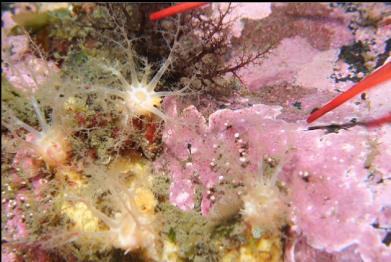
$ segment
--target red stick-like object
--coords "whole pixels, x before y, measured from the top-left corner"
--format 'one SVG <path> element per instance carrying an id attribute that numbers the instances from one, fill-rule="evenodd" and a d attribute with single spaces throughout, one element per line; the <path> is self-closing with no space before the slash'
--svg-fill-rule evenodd
<path id="1" fill-rule="evenodd" d="M 379 84 L 391 79 L 391 62 L 388 62 L 387 64 L 377 70 L 360 82 L 345 92 L 335 98 L 324 106 L 313 113 L 307 118 L 307 122 L 310 123 L 314 121 L 335 108 L 342 104 L 348 100 L 364 91 L 374 87 Z M 391 85 L 390 87 L 390 95 L 391 93 Z"/>
<path id="2" fill-rule="evenodd" d="M 378 119 L 368 121 L 363 123 L 364 126 L 371 128 L 380 126 L 387 123 L 391 123 L 391 112 L 386 115 Z"/>
<path id="3" fill-rule="evenodd" d="M 209 2 L 184 2 L 186 3 L 177 4 L 168 8 L 155 12 L 150 15 L 150 20 L 154 21 L 162 19 L 166 17 L 170 16 L 190 10 L 197 8 L 208 3 Z"/>

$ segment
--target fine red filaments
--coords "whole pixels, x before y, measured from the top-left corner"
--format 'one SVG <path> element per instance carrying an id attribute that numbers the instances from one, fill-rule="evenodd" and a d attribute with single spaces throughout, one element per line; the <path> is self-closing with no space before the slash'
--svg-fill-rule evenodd
<path id="1" fill-rule="evenodd" d="M 307 122 L 310 123 L 316 120 L 325 114 L 339 106 L 348 100 L 359 94 L 376 86 L 391 79 L 391 62 L 388 62 L 387 64 L 377 70 L 357 84 L 352 87 L 348 90 L 335 98 L 321 108 L 312 113 L 307 119 Z M 375 126 L 385 123 L 391 123 L 391 112 L 387 115 L 379 119 L 371 121 L 377 124 L 370 125 L 368 121 L 368 126 Z"/>
<path id="2" fill-rule="evenodd" d="M 184 3 L 178 4 L 161 10 L 153 13 L 150 16 L 150 20 L 154 21 L 162 19 L 167 17 L 170 16 L 187 11 L 198 8 L 208 3 L 206 2 L 186 2 Z"/>

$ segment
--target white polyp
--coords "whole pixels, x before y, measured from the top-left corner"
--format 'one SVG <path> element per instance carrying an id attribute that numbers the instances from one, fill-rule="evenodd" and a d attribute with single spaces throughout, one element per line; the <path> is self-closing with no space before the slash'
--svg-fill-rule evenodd
<path id="1" fill-rule="evenodd" d="M 29 125 L 20 120 L 16 117 L 15 116 L 11 116 L 12 120 L 14 120 L 16 124 L 28 131 L 30 133 L 38 137 L 40 134 L 41 133 Z"/>
<path id="2" fill-rule="evenodd" d="M 44 132 L 47 132 L 48 128 L 48 126 L 44 117 L 42 114 L 41 109 L 40 111 L 39 106 L 34 96 L 32 96 L 31 101 L 35 112 L 38 119 L 39 123 L 41 127 Z"/>
<path id="3" fill-rule="evenodd" d="M 151 67 L 147 65 L 144 71 L 144 74 L 142 78 L 141 83 L 143 85 L 147 85 L 148 83 L 148 78 L 150 74 L 151 70 Z"/>
<path id="4" fill-rule="evenodd" d="M 163 112 L 158 109 L 154 107 L 153 107 L 149 109 L 152 113 L 158 116 L 162 119 L 166 121 L 168 118 Z"/>
<path id="5" fill-rule="evenodd" d="M 151 81 L 149 83 L 147 87 L 150 90 L 154 90 L 156 87 L 161 78 L 171 62 L 171 54 L 170 52 L 169 58 L 165 61 L 163 65 L 155 75 Z"/>

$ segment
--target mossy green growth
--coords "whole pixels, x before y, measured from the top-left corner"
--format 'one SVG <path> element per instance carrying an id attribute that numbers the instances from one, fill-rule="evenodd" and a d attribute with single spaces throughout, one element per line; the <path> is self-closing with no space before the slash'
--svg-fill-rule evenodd
<path id="1" fill-rule="evenodd" d="M 97 129 L 92 131 L 91 130 L 90 139 L 90 145 L 96 148 L 97 157 L 99 161 L 100 162 L 104 163 L 108 163 L 110 161 L 113 149 L 114 149 L 116 142 L 116 141 L 112 136 L 111 138 L 112 132 L 110 129 Z"/>
<path id="2" fill-rule="evenodd" d="M 160 202 L 164 202 L 168 201 L 168 194 L 170 186 L 171 180 L 169 176 L 164 174 L 160 174 L 160 173 L 154 175 L 151 188 L 156 198 Z"/>
<path id="3" fill-rule="evenodd" d="M 21 13 L 13 16 L 13 20 L 17 23 L 17 26 L 12 29 L 11 34 L 17 34 L 19 33 L 21 28 L 24 28 L 29 31 L 35 32 L 39 30 L 50 23 L 52 21 L 48 12 L 41 13 L 39 12 L 35 12 L 33 13 Z"/>
<path id="4" fill-rule="evenodd" d="M 88 155 L 96 159 L 97 163 L 106 164 L 110 162 L 120 149 L 125 138 L 125 134 L 121 134 L 120 137 L 115 137 L 115 130 L 117 129 L 120 113 L 110 112 L 93 106 L 89 106 L 83 103 L 82 99 L 76 99 L 73 105 L 74 112 L 72 112 L 73 120 L 72 125 L 79 128 L 79 131 L 75 132 L 70 139 L 74 152 L 74 159 L 81 159 Z M 89 154 L 88 152 L 93 153 L 93 155 Z"/>
<path id="5" fill-rule="evenodd" d="M 102 58 L 108 56 L 108 53 L 100 50 L 92 50 L 81 47 L 77 49 L 71 50 L 65 58 L 64 62 L 62 66 L 62 75 L 69 77 L 74 81 L 80 82 L 85 85 L 92 84 L 96 84 L 97 80 L 101 75 L 101 70 L 97 67 L 96 62 L 91 62 L 91 60 L 97 57 Z"/>
<path id="6" fill-rule="evenodd" d="M 183 211 L 169 203 L 168 196 L 170 181 L 169 177 L 164 175 L 158 175 L 154 178 L 153 189 L 155 195 L 159 201 L 159 203 L 155 210 L 162 225 L 161 235 L 163 239 L 167 239 L 176 244 L 179 248 L 179 256 L 190 261 L 218 261 L 223 253 L 223 251 L 237 247 L 241 244 L 246 241 L 245 233 L 246 227 L 242 222 L 240 214 L 219 224 L 201 215 L 200 211 L 195 209 L 190 211 Z"/>
<path id="7" fill-rule="evenodd" d="M 247 240 L 246 235 L 246 229 L 247 231 L 246 225 L 242 222 L 242 218 L 240 214 L 239 214 L 231 218 L 216 226 L 213 231 L 211 236 L 214 240 L 218 241 L 220 246 L 220 250 L 225 250 L 232 249 L 238 247 L 242 244 L 246 243 Z"/>
<path id="8" fill-rule="evenodd" d="M 197 257 L 202 256 L 210 257 L 216 253 L 213 249 L 213 243 L 210 242 L 210 236 L 215 226 L 204 217 L 195 211 L 185 212 L 174 206 L 168 203 L 159 204 L 159 213 L 163 221 L 162 233 L 169 239 L 175 242 L 179 247 L 179 255 L 193 260 Z"/>
<path id="9" fill-rule="evenodd" d="M 50 25 L 58 24 L 64 21 L 68 20 L 72 20 L 71 11 L 65 8 L 61 8 L 52 11 L 38 12 L 25 12 L 13 15 L 12 19 L 18 24 L 11 29 L 11 35 L 17 35 L 23 33 L 23 28 L 29 32 L 35 33 Z"/>
<path id="10" fill-rule="evenodd" d="M 85 24 L 81 24 L 78 20 L 78 16 L 72 16 L 68 10 L 64 9 L 60 9 L 55 11 L 49 12 L 49 15 L 52 21 L 50 25 L 51 26 L 49 36 L 57 39 L 58 40 L 66 40 L 70 41 L 77 38 L 84 39 L 93 32 L 93 29 Z"/>

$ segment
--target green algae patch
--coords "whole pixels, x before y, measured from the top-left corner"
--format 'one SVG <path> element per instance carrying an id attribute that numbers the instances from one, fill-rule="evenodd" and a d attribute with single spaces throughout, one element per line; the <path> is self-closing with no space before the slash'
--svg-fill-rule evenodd
<path id="1" fill-rule="evenodd" d="M 167 239 L 178 246 L 178 253 L 179 257 L 189 259 L 192 261 L 218 261 L 224 250 L 230 249 L 238 247 L 241 243 L 246 242 L 245 237 L 246 226 L 242 222 L 240 214 L 222 223 L 217 223 L 207 217 L 201 215 L 200 210 L 183 211 L 168 202 L 168 196 L 170 180 L 167 176 L 161 175 L 154 176 L 153 189 L 154 193 L 159 202 L 155 210 L 162 225 L 161 235 L 163 239 Z"/>

